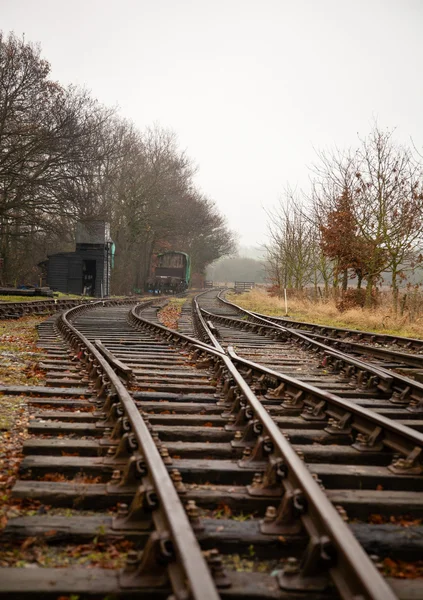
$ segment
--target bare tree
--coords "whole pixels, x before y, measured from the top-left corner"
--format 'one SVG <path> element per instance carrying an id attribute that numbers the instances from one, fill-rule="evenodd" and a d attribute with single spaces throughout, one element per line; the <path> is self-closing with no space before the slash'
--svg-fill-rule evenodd
<path id="1" fill-rule="evenodd" d="M 321 227 L 327 227 L 331 219 L 339 210 L 339 200 L 343 195 L 349 201 L 348 214 L 355 232 L 354 237 L 360 247 L 355 247 L 356 254 L 359 258 L 357 267 L 367 282 L 366 291 L 366 305 L 371 306 L 373 286 L 385 270 L 391 271 L 394 309 L 398 307 L 398 280 L 407 268 L 414 263 L 421 243 L 423 204 L 421 167 L 410 150 L 394 143 L 392 131 L 381 131 L 376 124 L 368 138 L 361 140 L 358 148 L 354 151 L 326 153 L 320 151 L 318 164 L 314 166 L 313 202 Z M 341 226 L 338 232 L 339 237 L 345 234 Z M 333 227 L 332 237 L 337 235 Z M 332 219 L 332 226 L 337 219 Z"/>
<path id="2" fill-rule="evenodd" d="M 299 200 L 291 190 L 287 189 L 284 197 L 276 210 L 268 213 L 269 220 L 268 224 L 269 236 L 269 242 L 266 246 L 270 268 L 276 283 L 281 288 L 288 288 L 300 290 L 313 281 L 313 274 L 315 261 L 316 238 L 313 224 L 305 214 L 304 209 Z"/>
<path id="3" fill-rule="evenodd" d="M 116 268 L 113 276 L 116 291 L 128 291 L 133 288 L 142 289 L 147 278 L 153 253 L 165 246 L 192 252 L 195 267 L 203 271 L 208 263 L 233 250 L 233 237 L 213 203 L 197 191 L 193 183 L 195 168 L 191 160 L 179 149 L 175 133 L 156 125 L 140 133 L 132 124 L 117 117 L 114 110 L 102 106 L 85 91 L 72 86 L 65 88 L 50 79 L 50 64 L 41 57 L 40 48 L 10 35 L 0 34 L 0 253 L 5 262 L 3 273 L 5 280 L 34 278 L 37 264 L 48 252 L 72 248 L 74 223 L 81 218 L 104 218 L 112 223 L 112 235 L 117 245 Z"/>

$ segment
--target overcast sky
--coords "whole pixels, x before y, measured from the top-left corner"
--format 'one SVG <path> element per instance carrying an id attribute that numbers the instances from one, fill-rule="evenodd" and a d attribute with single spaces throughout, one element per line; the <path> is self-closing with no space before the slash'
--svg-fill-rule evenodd
<path id="1" fill-rule="evenodd" d="M 0 28 L 41 43 L 44 57 L 52 63 L 52 76 L 64 84 L 72 83 L 87 87 L 102 104 L 119 105 L 122 116 L 132 119 L 140 128 L 156 122 L 177 132 L 180 144 L 200 167 L 196 180 L 202 191 L 214 199 L 245 245 L 257 245 L 265 239 L 266 217 L 263 207 L 272 208 L 277 202 L 287 184 L 307 188 L 310 164 L 314 161 L 314 148 L 347 147 L 356 143 L 358 134 L 367 135 L 374 117 L 382 127 L 397 127 L 397 139 L 423 147 L 422 118 L 423 0 L 0 0 Z"/>

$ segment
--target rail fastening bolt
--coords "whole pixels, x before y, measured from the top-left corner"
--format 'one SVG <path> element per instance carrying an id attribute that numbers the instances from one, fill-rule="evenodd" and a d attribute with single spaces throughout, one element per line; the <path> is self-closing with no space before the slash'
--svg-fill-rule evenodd
<path id="1" fill-rule="evenodd" d="M 251 448 L 247 446 L 248 447 L 245 447 L 243 451 L 243 455 L 242 458 L 248 458 L 251 454 Z"/>
<path id="2" fill-rule="evenodd" d="M 134 570 L 139 562 L 140 556 L 137 550 L 129 550 L 127 554 L 125 566 L 127 570 Z"/>
<path id="3" fill-rule="evenodd" d="M 113 481 L 120 480 L 121 476 L 121 471 L 119 469 L 115 469 L 112 474 L 112 476 L 111 478 Z"/>
<path id="4" fill-rule="evenodd" d="M 297 558 L 295 557 L 288 557 L 284 565 L 284 567 L 283 571 L 285 575 L 294 575 L 298 573 L 299 573 L 299 562 Z"/>
<path id="5" fill-rule="evenodd" d="M 170 457 L 168 449 L 164 446 L 161 446 L 160 449 L 160 454 L 165 464 L 172 464 L 172 458 Z"/>
<path id="6" fill-rule="evenodd" d="M 176 490 L 181 493 L 186 491 L 186 488 L 183 482 L 182 476 L 179 470 L 177 469 L 172 469 L 171 474 L 171 478 L 174 484 Z"/>
<path id="7" fill-rule="evenodd" d="M 336 505 L 335 507 L 341 517 L 343 521 L 348 522 L 348 516 L 346 510 L 340 505 Z"/>
<path id="8" fill-rule="evenodd" d="M 125 516 L 127 515 L 129 511 L 128 509 L 128 505 L 124 503 L 118 503 L 117 510 L 117 515 L 120 516 Z"/>
<path id="9" fill-rule="evenodd" d="M 264 520 L 266 522 L 271 522 L 275 520 L 277 515 L 277 511 L 276 507 L 272 506 L 268 506 L 265 513 Z"/>
<path id="10" fill-rule="evenodd" d="M 261 473 L 255 473 L 253 477 L 252 484 L 254 486 L 252 487 L 261 485 L 263 481 L 263 478 Z"/>
<path id="11" fill-rule="evenodd" d="M 381 561 L 380 557 L 377 555 L 373 555 L 375 554 L 369 556 L 370 560 L 371 559 L 375 566 L 378 570 L 382 570 L 384 567 L 383 563 Z"/>
<path id="12" fill-rule="evenodd" d="M 199 511 L 195 501 L 193 500 L 189 500 L 186 505 L 186 511 L 190 521 L 193 520 L 197 520 L 199 517 Z"/>
<path id="13" fill-rule="evenodd" d="M 243 436 L 242 431 L 238 430 L 237 430 L 234 435 L 234 440 L 238 440 L 242 439 Z"/>

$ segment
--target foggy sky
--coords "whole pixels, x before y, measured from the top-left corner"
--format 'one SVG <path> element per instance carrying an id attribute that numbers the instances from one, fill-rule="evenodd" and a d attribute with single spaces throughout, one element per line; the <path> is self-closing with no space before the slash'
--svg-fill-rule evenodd
<path id="1" fill-rule="evenodd" d="M 200 167 L 196 180 L 202 191 L 214 199 L 232 227 L 239 232 L 243 244 L 254 245 L 265 241 L 266 215 L 262 207 L 274 207 L 287 184 L 307 188 L 310 173 L 307 168 L 315 159 L 315 148 L 349 147 L 367 134 L 375 117 L 381 127 L 397 128 L 396 139 L 423 148 L 422 116 L 423 2 L 419 0 L 42 0 L 0 0 L 0 28 L 41 44 L 43 55 L 52 65 L 52 76 L 63 84 L 76 83 L 91 90 L 93 96 L 106 105 L 119 105 L 121 114 L 142 128 L 155 122 L 176 131 L 181 145 Z"/>

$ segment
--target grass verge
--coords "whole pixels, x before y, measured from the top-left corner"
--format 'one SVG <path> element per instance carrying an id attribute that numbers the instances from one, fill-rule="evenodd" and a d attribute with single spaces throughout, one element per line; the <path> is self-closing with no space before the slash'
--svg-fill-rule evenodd
<path id="1" fill-rule="evenodd" d="M 314 302 L 306 298 L 299 299 L 295 298 L 290 298 L 288 293 L 288 317 L 294 320 L 306 322 L 311 322 L 330 326 L 369 331 L 380 333 L 399 335 L 423 339 L 423 322 L 418 319 L 410 324 L 408 316 L 401 316 L 393 314 L 390 308 L 384 307 L 375 309 L 353 308 L 341 313 L 336 307 L 333 300 Z M 228 299 L 248 310 L 274 316 L 285 316 L 285 303 L 283 299 L 269 296 L 265 290 L 255 289 L 250 292 L 238 295 L 227 295 Z"/>

